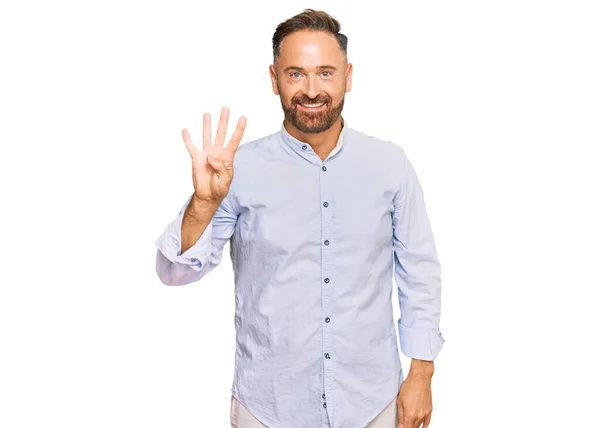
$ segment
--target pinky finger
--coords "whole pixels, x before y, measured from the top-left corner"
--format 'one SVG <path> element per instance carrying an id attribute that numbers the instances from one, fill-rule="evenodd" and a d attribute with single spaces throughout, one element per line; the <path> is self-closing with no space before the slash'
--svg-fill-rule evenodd
<path id="1" fill-rule="evenodd" d="M 430 424 L 432 414 L 431 413 L 425 417 L 423 423 L 423 428 L 428 428 Z"/>
<path id="2" fill-rule="evenodd" d="M 187 129 L 184 128 L 182 131 L 182 136 L 186 147 L 190 155 L 192 156 L 198 151 L 192 142 L 190 135 Z"/>

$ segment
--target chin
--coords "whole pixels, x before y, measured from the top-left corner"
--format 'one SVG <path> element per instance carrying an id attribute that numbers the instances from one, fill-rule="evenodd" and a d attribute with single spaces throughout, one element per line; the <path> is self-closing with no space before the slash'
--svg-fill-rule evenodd
<path id="1" fill-rule="evenodd" d="M 330 128 L 331 126 L 330 124 L 324 123 L 320 123 L 312 126 L 301 122 L 296 125 L 295 125 L 298 129 L 305 133 L 319 133 L 324 131 Z"/>

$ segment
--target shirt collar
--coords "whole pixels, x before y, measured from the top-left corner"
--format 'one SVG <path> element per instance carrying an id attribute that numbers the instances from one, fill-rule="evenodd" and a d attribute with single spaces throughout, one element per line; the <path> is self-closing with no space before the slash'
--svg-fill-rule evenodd
<path id="1" fill-rule="evenodd" d="M 282 121 L 280 133 L 284 143 L 297 153 L 310 160 L 309 157 L 316 157 L 321 164 L 321 160 L 309 144 L 299 140 L 291 135 L 284 126 L 284 121 Z M 325 160 L 327 160 L 341 150 L 344 142 L 344 137 L 346 136 L 348 128 L 348 122 L 342 115 L 342 128 L 336 145 Z"/>

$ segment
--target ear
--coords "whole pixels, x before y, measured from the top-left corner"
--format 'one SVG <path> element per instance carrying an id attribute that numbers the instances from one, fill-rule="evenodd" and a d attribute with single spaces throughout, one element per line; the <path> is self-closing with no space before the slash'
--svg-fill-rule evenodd
<path id="1" fill-rule="evenodd" d="M 352 86 L 352 76 L 353 68 L 352 63 L 348 63 L 348 65 L 346 73 L 346 92 L 348 92 L 351 90 Z"/>
<path id="2" fill-rule="evenodd" d="M 279 95 L 279 91 L 277 85 L 277 75 L 273 65 L 270 65 L 269 68 L 269 72 L 272 84 L 272 89 L 275 95 Z"/>

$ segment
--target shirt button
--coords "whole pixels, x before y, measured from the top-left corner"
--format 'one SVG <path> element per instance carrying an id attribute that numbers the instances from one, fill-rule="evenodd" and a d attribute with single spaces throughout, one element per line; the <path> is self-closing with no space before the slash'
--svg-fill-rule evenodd
<path id="1" fill-rule="evenodd" d="M 330 281 L 330 279 L 329 278 L 325 278 L 324 281 L 325 283 L 329 283 Z"/>
<path id="2" fill-rule="evenodd" d="M 324 355 L 326 359 L 331 359 L 329 353 L 325 353 Z"/>
<path id="3" fill-rule="evenodd" d="M 195 263 L 199 260 L 196 258 L 191 258 L 191 260 L 190 258 L 191 262 Z"/>
<path id="4" fill-rule="evenodd" d="M 325 245 L 329 245 L 329 241 L 327 240 L 325 240 L 324 243 Z"/>
<path id="5" fill-rule="evenodd" d="M 305 144 L 303 144 L 302 147 L 303 150 L 306 150 L 307 149 L 307 145 Z"/>
<path id="6" fill-rule="evenodd" d="M 330 318 L 328 317 L 325 318 L 326 323 L 329 323 L 330 322 Z"/>
<path id="7" fill-rule="evenodd" d="M 323 205 L 324 207 L 328 207 L 329 203 L 328 205 L 328 202 L 324 202 Z"/>
<path id="8" fill-rule="evenodd" d="M 323 403 L 323 407 L 326 408 L 326 403 Z"/>
<path id="9" fill-rule="evenodd" d="M 325 171 L 327 170 L 327 167 L 326 166 L 322 166 L 322 170 Z"/>
<path id="10" fill-rule="evenodd" d="M 325 400 L 325 396 L 326 397 L 324 393 L 322 395 L 323 400 L 324 398 Z"/>

